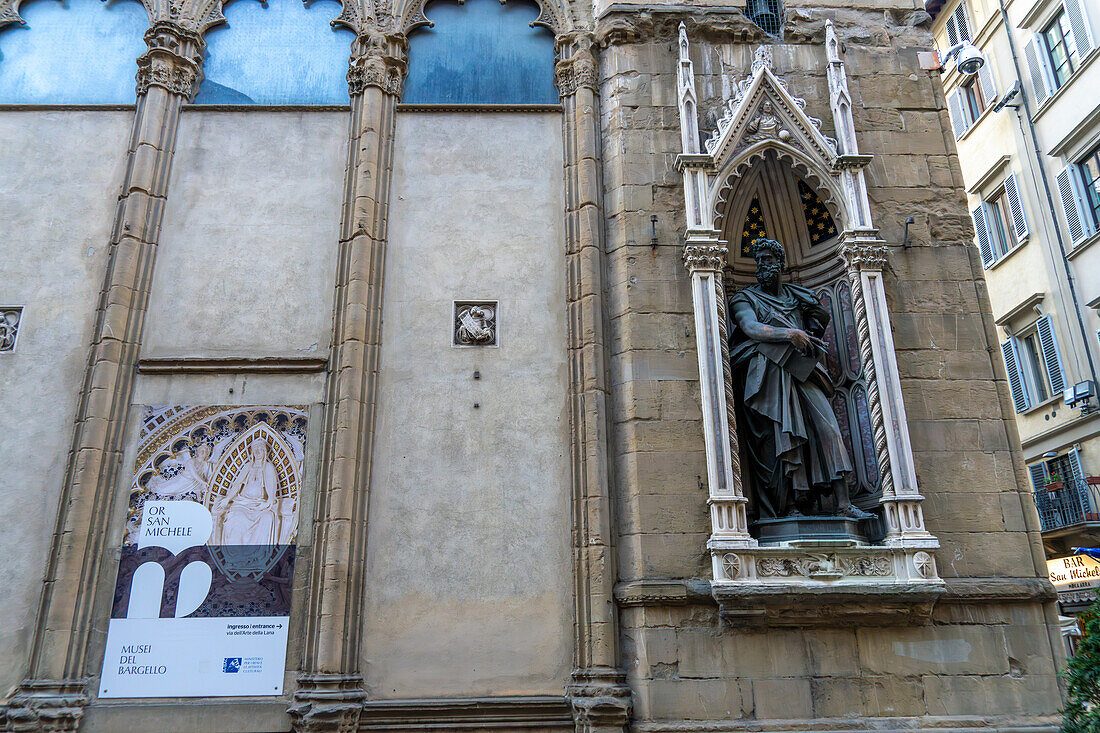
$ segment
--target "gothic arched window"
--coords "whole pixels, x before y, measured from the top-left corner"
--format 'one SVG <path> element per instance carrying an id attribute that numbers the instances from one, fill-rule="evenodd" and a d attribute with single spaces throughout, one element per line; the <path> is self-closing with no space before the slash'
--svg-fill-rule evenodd
<path id="1" fill-rule="evenodd" d="M 98 0 L 38 0 L 22 5 L 19 12 L 26 24 L 12 24 L 0 29 L 0 104 L 72 104 L 105 105 L 134 104 L 136 96 L 135 86 L 136 60 L 147 49 L 142 37 L 149 24 L 147 13 L 140 3 L 123 0 L 111 0 L 105 3 Z"/>
<path id="2" fill-rule="evenodd" d="M 426 7 L 426 15 L 434 24 L 416 29 L 409 39 L 409 67 L 403 102 L 414 104 L 555 104 L 559 101 L 553 78 L 554 56 L 552 33 L 545 28 L 530 25 L 539 15 L 539 6 L 527 0 L 509 0 L 503 4 L 498 0 L 439 0 Z"/>
<path id="3" fill-rule="evenodd" d="M 195 100 L 197 104 L 321 105 L 349 103 L 346 73 L 354 34 L 348 29 L 331 27 L 330 21 L 340 15 L 342 5 L 334 0 L 315 0 L 307 5 L 300 0 L 272 0 L 263 4 L 241 0 L 228 4 L 224 12 L 227 22 L 208 33 L 204 77 Z"/>

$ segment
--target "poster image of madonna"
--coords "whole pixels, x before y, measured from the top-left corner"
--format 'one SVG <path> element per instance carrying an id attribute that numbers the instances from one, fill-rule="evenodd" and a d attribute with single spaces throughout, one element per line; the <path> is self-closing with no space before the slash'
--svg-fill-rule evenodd
<path id="1" fill-rule="evenodd" d="M 109 698 L 262 695 L 281 695 L 302 483 L 307 417 L 305 406 L 173 406 L 147 408 L 141 428 L 99 694 Z"/>

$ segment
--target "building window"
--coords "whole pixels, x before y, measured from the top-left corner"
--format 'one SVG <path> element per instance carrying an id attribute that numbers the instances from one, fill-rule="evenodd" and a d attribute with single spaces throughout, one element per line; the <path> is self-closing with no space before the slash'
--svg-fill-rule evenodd
<path id="1" fill-rule="evenodd" d="M 1035 493 L 1035 497 L 1043 531 L 1055 530 L 1089 521 L 1100 521 L 1100 498 L 1085 481 L 1085 476 L 1079 451 L 1075 448 L 1049 460 L 1033 464 L 1028 467 Z"/>
<path id="2" fill-rule="evenodd" d="M 971 40 L 970 23 L 966 7 L 965 2 L 960 2 L 948 18 L 946 22 L 945 27 L 949 47 L 963 41 L 967 41 Z"/>
<path id="3" fill-rule="evenodd" d="M 1041 106 L 1060 88 L 1065 85 L 1084 60 L 1097 48 L 1091 29 L 1091 23 L 1086 7 L 1087 0 L 1064 0 L 1061 8 L 1053 19 L 1039 32 L 1035 34 L 1025 47 L 1025 56 L 1037 105 Z"/>
<path id="4" fill-rule="evenodd" d="M 749 0 L 746 7 L 746 13 L 751 20 L 769 35 L 777 37 L 781 35 L 783 22 L 783 5 L 781 0 Z"/>
<path id="5" fill-rule="evenodd" d="M 1043 360 L 1037 330 L 1033 331 L 1017 338 L 1018 350 L 1020 357 L 1020 367 L 1023 380 L 1034 405 L 1046 401 L 1050 396 L 1050 373 Z"/>
<path id="6" fill-rule="evenodd" d="M 195 100 L 197 104 L 226 105 L 278 105 L 289 104 L 316 105 L 349 103 L 346 73 L 354 33 L 329 21 L 341 14 L 341 5 L 333 0 L 317 0 L 306 5 L 298 0 L 273 0 L 263 3 L 230 2 L 225 9 L 226 23 L 208 32 L 202 82 Z"/>
<path id="7" fill-rule="evenodd" d="M 948 93 L 947 98 L 949 110 L 956 139 L 961 138 L 996 99 L 996 86 L 992 70 L 992 63 L 985 63 L 977 75 L 964 81 L 954 90 Z"/>
<path id="8" fill-rule="evenodd" d="M 1083 180 L 1089 211 L 1094 225 L 1100 224 L 1100 146 L 1091 152 L 1079 165 Z"/>
<path id="9" fill-rule="evenodd" d="M 976 238 L 985 268 L 989 267 L 1020 244 L 1024 243 L 1029 235 L 1027 220 L 1020 196 L 1018 180 L 1015 174 L 1010 174 L 997 190 L 982 202 L 972 213 L 975 226 Z"/>
<path id="10" fill-rule="evenodd" d="M 136 61 L 147 49 L 142 37 L 149 24 L 148 15 L 140 3 L 117 0 L 66 0 L 66 2 L 26 2 L 17 8 L 25 23 L 3 25 L 5 21 L 15 19 L 0 14 L 0 104 L 32 104 L 133 105 L 136 99 L 135 84 Z"/>
<path id="11" fill-rule="evenodd" d="M 505 4 L 494 0 L 436 0 L 425 5 L 425 14 L 435 25 L 422 25 L 409 35 L 409 65 L 403 101 L 412 104 L 557 104 L 559 99 L 554 80 L 554 36 L 547 28 L 534 24 L 540 13 L 539 6 L 528 0 L 511 0 Z"/>
<path id="12" fill-rule="evenodd" d="M 1045 315 L 1032 326 L 1011 337 L 1001 344 L 1010 386 L 1017 412 L 1022 412 L 1062 393 L 1065 387 L 1065 379 L 1056 337 L 1053 329 L 1051 315 Z"/>
<path id="13" fill-rule="evenodd" d="M 1069 164 L 1057 175 L 1056 179 L 1071 240 L 1075 246 L 1092 237 L 1100 228 L 1100 146 L 1092 151 L 1079 162 Z"/>
<path id="14" fill-rule="evenodd" d="M 1052 71 L 1057 87 L 1061 87 L 1078 67 L 1080 63 L 1072 31 L 1069 25 L 1068 17 L 1063 9 L 1043 32 Z"/>

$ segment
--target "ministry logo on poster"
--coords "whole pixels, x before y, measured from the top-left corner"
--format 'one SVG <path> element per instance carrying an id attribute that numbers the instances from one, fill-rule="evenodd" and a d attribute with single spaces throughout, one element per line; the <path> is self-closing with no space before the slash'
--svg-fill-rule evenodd
<path id="1" fill-rule="evenodd" d="M 223 673 L 236 673 L 240 671 L 242 661 L 242 657 L 224 658 L 223 669 Z"/>

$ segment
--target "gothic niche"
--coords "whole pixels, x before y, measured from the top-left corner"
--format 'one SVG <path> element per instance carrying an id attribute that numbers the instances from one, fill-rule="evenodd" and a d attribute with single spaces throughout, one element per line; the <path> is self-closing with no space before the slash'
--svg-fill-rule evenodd
<path id="1" fill-rule="evenodd" d="M 725 215 L 717 222 L 729 247 L 729 261 L 724 273 L 727 296 L 728 329 L 742 475 L 750 496 L 749 514 L 752 533 L 763 543 L 795 539 L 853 539 L 876 541 L 884 534 L 877 514 L 881 491 L 864 371 L 859 349 L 851 288 L 838 248 L 840 226 L 824 192 L 820 193 L 809 170 L 795 168 L 769 150 L 738 178 L 726 199 Z M 811 339 L 805 345 L 757 341 L 745 329 L 754 321 L 774 329 L 804 330 Z M 805 444 L 787 430 L 807 436 Z M 776 275 L 780 285 L 765 282 Z M 756 336 L 770 339 L 776 332 Z"/>

